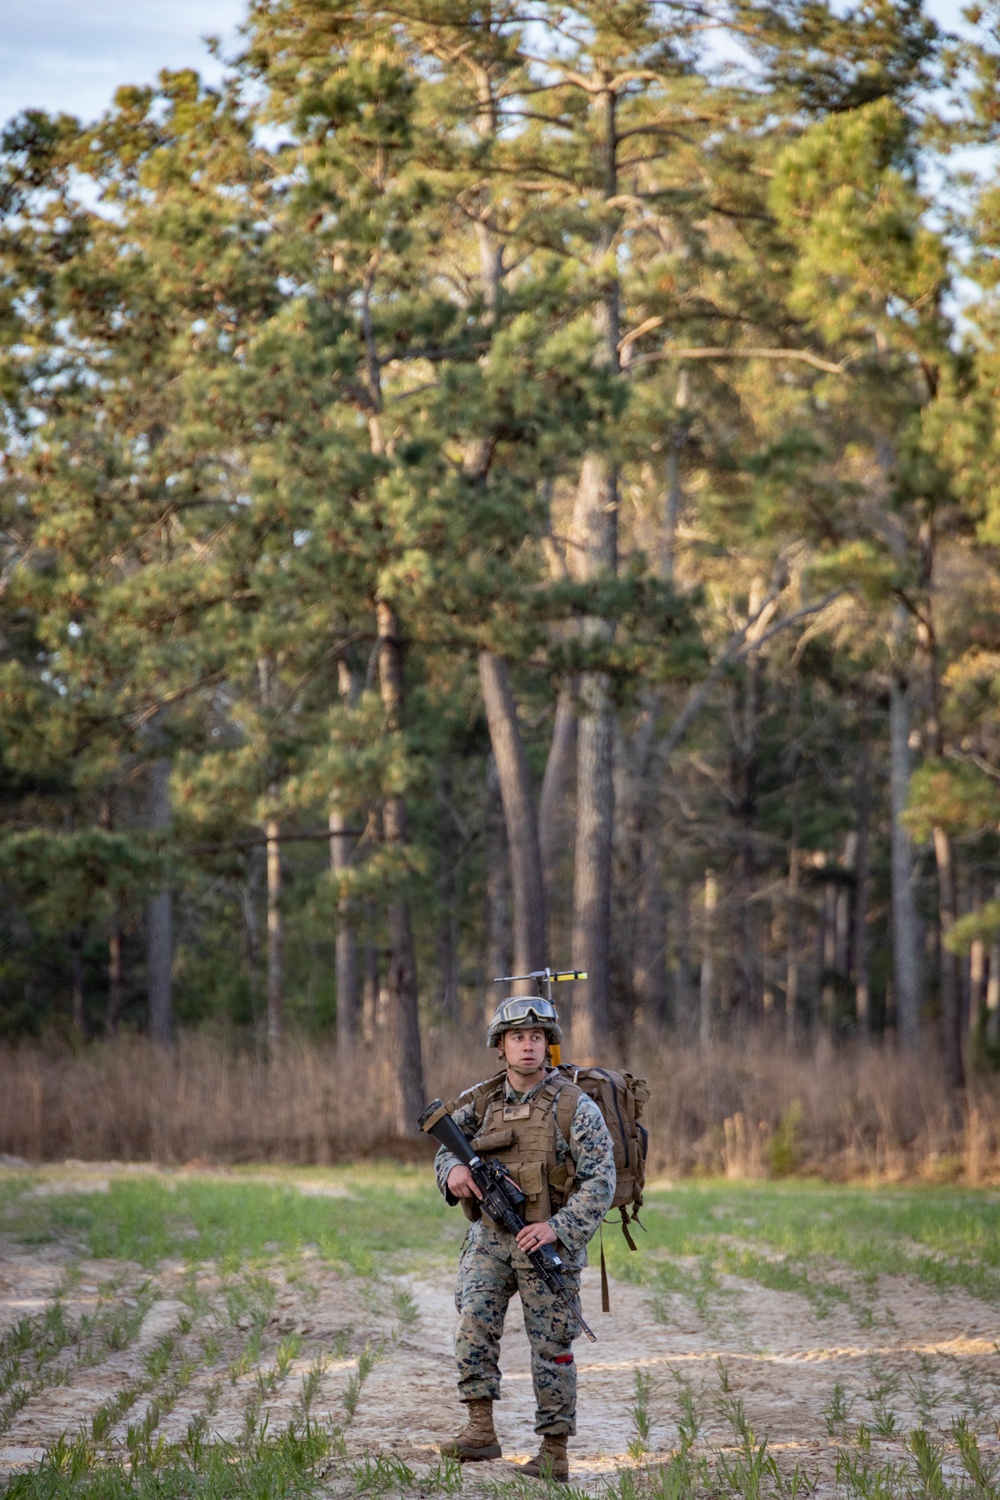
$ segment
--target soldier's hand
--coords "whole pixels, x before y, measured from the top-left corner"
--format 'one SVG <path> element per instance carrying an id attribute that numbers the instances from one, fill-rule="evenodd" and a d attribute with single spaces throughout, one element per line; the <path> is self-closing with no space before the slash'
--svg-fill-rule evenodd
<path id="1" fill-rule="evenodd" d="M 556 1233 L 548 1222 L 543 1221 L 526 1225 L 516 1236 L 517 1243 L 520 1249 L 525 1252 L 531 1252 L 546 1244 L 554 1244 L 557 1239 Z"/>
<path id="2" fill-rule="evenodd" d="M 452 1195 L 457 1198 L 482 1198 L 482 1193 L 476 1185 L 468 1168 L 462 1164 L 458 1164 L 452 1169 L 447 1178 L 447 1186 Z"/>

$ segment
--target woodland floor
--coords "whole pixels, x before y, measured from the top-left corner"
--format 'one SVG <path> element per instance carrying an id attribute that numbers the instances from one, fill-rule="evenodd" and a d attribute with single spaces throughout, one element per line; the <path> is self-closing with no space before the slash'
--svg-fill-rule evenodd
<path id="1" fill-rule="evenodd" d="M 333 1448 L 313 1476 L 315 1494 L 503 1493 L 535 1446 L 528 1348 L 516 1300 L 511 1306 L 503 1347 L 503 1398 L 496 1413 L 504 1459 L 463 1469 L 440 1464 L 435 1444 L 461 1424 L 452 1359 L 454 1267 L 463 1226 L 450 1216 L 401 1256 L 358 1253 L 353 1266 L 326 1249 L 267 1241 L 251 1256 L 159 1255 L 154 1242 L 140 1260 L 85 1253 L 107 1229 L 88 1209 L 122 1183 L 121 1168 L 39 1172 L 9 1185 L 0 1250 L 0 1477 L 50 1471 L 49 1493 L 74 1493 L 103 1463 L 156 1464 L 173 1448 L 197 1459 L 204 1446 L 282 1430 L 306 1417 L 333 1436 Z M 992 1495 L 1000 1467 L 1000 1320 L 996 1303 L 957 1285 L 826 1261 L 816 1285 L 801 1289 L 786 1257 L 753 1242 L 752 1275 L 732 1274 L 700 1254 L 682 1257 L 652 1244 L 643 1285 L 612 1279 L 612 1314 L 602 1315 L 597 1268 L 584 1273 L 584 1310 L 600 1341 L 576 1343 L 580 1387 L 578 1433 L 570 1449 L 573 1483 L 593 1494 L 667 1493 L 658 1470 L 680 1451 L 700 1470 L 705 1494 Z M 269 1173 L 256 1191 L 272 1186 L 279 1202 L 306 1194 L 310 1214 L 338 1219 L 357 1201 L 358 1183 Z M 169 1249 L 208 1231 L 189 1226 L 180 1201 Z M 118 1217 L 137 1210 L 126 1192 L 107 1222 L 121 1239 Z M 669 1191 L 651 1194 L 650 1217 L 670 1209 Z M 157 1174 L 126 1173 L 141 1198 Z M 416 1190 L 411 1176 L 398 1185 L 401 1214 Z M 747 1248 L 719 1230 L 730 1263 Z M 245 1191 L 229 1174 L 218 1181 L 218 1192 Z M 889 1476 L 881 1491 L 862 1477 Z M 970 1432 L 979 1458 L 966 1462 Z"/>

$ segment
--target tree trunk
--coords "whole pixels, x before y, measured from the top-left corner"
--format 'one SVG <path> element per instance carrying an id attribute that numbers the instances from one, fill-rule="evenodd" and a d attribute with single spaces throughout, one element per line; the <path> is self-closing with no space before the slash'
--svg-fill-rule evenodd
<path id="1" fill-rule="evenodd" d="M 609 674 L 590 669 L 581 674 L 578 724 L 577 803 L 573 904 L 572 963 L 588 973 L 588 980 L 577 986 L 574 1010 L 574 1047 L 579 1059 L 597 1060 L 608 1046 L 610 1026 L 610 930 L 613 832 L 615 815 L 613 773 L 614 710 Z M 617 477 L 614 468 L 603 457 L 591 454 L 584 460 L 577 492 L 571 537 L 574 574 L 588 580 L 614 574 L 617 552 Z M 614 623 L 594 617 L 583 622 L 580 635 L 585 645 L 610 643 L 614 634 Z"/>
<path id="2" fill-rule="evenodd" d="M 688 412 L 689 398 L 689 378 L 687 368 L 681 368 L 674 402 L 676 415 L 671 432 L 667 455 L 667 487 L 664 520 L 662 567 L 663 576 L 670 582 L 674 581 L 676 562 L 676 545 L 677 531 L 683 504 L 683 491 L 681 473 L 681 461 L 684 448 L 687 443 L 692 419 Z"/>
<path id="3" fill-rule="evenodd" d="M 279 821 L 271 814 L 265 817 L 266 923 L 266 970 L 267 1004 L 266 1030 L 268 1051 L 271 1057 L 276 1057 L 281 1046 L 283 1027 L 283 942 L 281 893 L 282 873 Z M 257 662 L 260 703 L 264 714 L 273 714 L 277 706 L 276 693 L 275 661 L 265 654 Z M 268 787 L 268 800 L 273 808 L 277 802 L 280 790 L 276 782 Z"/>
<path id="4" fill-rule="evenodd" d="M 969 996 L 968 1029 L 970 1035 L 974 1035 L 978 1032 L 983 1012 L 984 990 L 986 975 L 986 947 L 982 938 L 974 938 L 971 944 L 969 958 Z"/>
<path id="5" fill-rule="evenodd" d="M 357 1043 L 361 1008 L 360 977 L 354 907 L 349 897 L 342 893 L 337 900 L 337 924 L 335 944 L 336 1020 L 337 1045 L 342 1056 L 350 1053 Z M 330 808 L 328 822 L 330 833 L 330 867 L 336 881 L 351 869 L 354 836 L 349 829 L 349 820 L 343 808 L 335 803 Z M 338 662 L 338 684 L 341 701 L 349 707 L 354 707 L 361 684 L 342 657 Z"/>
<path id="6" fill-rule="evenodd" d="M 337 1047 L 344 1055 L 353 1050 L 357 1040 L 360 1012 L 360 980 L 357 943 L 352 902 L 342 893 L 337 900 L 337 927 L 335 944 L 336 1018 Z M 347 825 L 347 820 L 338 807 L 329 812 L 331 870 L 335 878 L 342 876 L 350 869 L 354 836 Z"/>
<path id="7" fill-rule="evenodd" d="M 727 879 L 728 907 L 733 916 L 727 924 L 728 944 L 732 959 L 728 967 L 729 1010 L 748 1022 L 760 1009 L 762 988 L 760 971 L 757 908 L 753 898 L 755 883 L 754 833 L 758 771 L 761 658 L 754 650 L 734 677 L 730 698 L 730 800 L 735 824 L 734 851 Z M 760 619 L 765 597 L 764 579 L 755 576 L 750 585 L 748 601 L 748 639 L 754 640 L 760 633 L 749 623 Z"/>
<path id="8" fill-rule="evenodd" d="M 86 1035 L 85 993 L 84 976 L 84 948 L 85 934 L 84 929 L 79 928 L 71 935 L 72 977 L 72 1030 L 81 1041 Z"/>
<path id="9" fill-rule="evenodd" d="M 573 1043 L 579 1061 L 600 1061 L 610 1041 L 612 869 L 615 810 L 613 777 L 614 707 L 610 676 L 605 670 L 593 669 L 581 673 L 577 768 L 577 802 L 571 962 L 588 973 L 588 979 L 575 988 Z M 587 583 L 616 576 L 618 557 L 618 473 L 607 454 L 593 451 L 584 459 L 577 488 L 570 534 L 569 561 L 572 575 Z M 592 96 L 603 157 L 603 195 L 605 206 L 594 244 L 594 264 L 603 282 L 602 296 L 594 317 L 601 344 L 598 359 L 612 372 L 620 372 L 620 290 L 616 276 L 606 274 L 614 259 L 616 216 L 610 207 L 618 194 L 617 94 L 606 86 Z M 583 649 L 610 645 L 615 633 L 613 621 L 595 616 L 582 621 L 579 634 Z"/>
<path id="10" fill-rule="evenodd" d="M 789 854 L 786 979 L 785 992 L 785 1029 L 787 1042 L 794 1043 L 798 1031 L 798 1011 L 800 999 L 799 905 L 800 897 L 800 853 L 794 835 Z"/>
<path id="11" fill-rule="evenodd" d="M 387 913 L 390 945 L 387 979 L 389 1053 L 395 1091 L 395 1124 L 398 1135 L 417 1134 L 417 1118 L 423 1107 L 423 1085 L 416 971 L 409 904 L 404 894 L 397 891 L 390 897 Z M 404 700 L 403 644 L 398 617 L 389 603 L 380 600 L 377 605 L 380 692 L 389 731 L 398 735 L 401 730 Z M 393 792 L 386 797 L 383 808 L 383 827 L 386 844 L 402 856 L 408 841 L 406 801 L 403 796 Z"/>
<path id="12" fill-rule="evenodd" d="M 796 766 L 792 787 L 791 830 L 788 864 L 786 935 L 787 947 L 785 995 L 785 1028 L 786 1040 L 790 1045 L 795 1042 L 799 1023 L 800 983 L 800 905 L 801 775 L 800 768 Z M 800 689 L 796 680 L 794 703 L 796 724 Z"/>
<path id="13" fill-rule="evenodd" d="M 380 1003 L 381 985 L 379 969 L 379 954 L 377 944 L 370 936 L 364 943 L 364 972 L 362 984 L 361 1015 L 360 1031 L 362 1040 L 366 1047 L 374 1047 L 379 1027 L 383 1019 L 380 1015 Z"/>
<path id="14" fill-rule="evenodd" d="M 509 852 L 514 918 L 514 973 L 524 973 L 543 968 L 547 964 L 545 901 L 537 825 L 531 779 L 505 663 L 491 652 L 479 653 L 479 673 L 503 806 Z M 525 993 L 532 993 L 532 981 L 514 987 Z"/>
<path id="15" fill-rule="evenodd" d="M 920 965 L 919 940 L 914 892 L 914 859 L 911 840 L 903 820 L 907 808 L 911 773 L 909 691 L 907 682 L 893 671 L 890 681 L 890 787 L 891 809 L 891 899 L 893 978 L 899 1038 L 904 1051 L 916 1051 L 920 1040 Z"/>
<path id="16" fill-rule="evenodd" d="M 582 714 L 579 729 L 577 813 L 573 899 L 572 962 L 588 974 L 588 980 L 579 985 L 574 1012 L 574 1046 L 579 1060 L 597 1061 L 608 1045 L 610 1026 L 610 936 L 612 848 L 614 795 L 612 773 L 613 721 L 609 680 L 604 673 L 584 673 L 581 682 Z"/>
<path id="17" fill-rule="evenodd" d="M 264 848 L 257 845 L 250 849 L 247 860 L 245 878 L 238 887 L 244 922 L 244 953 L 255 1032 L 260 1043 L 260 1014 L 259 1005 L 261 994 L 260 940 L 258 899 L 262 876 L 266 869 L 266 858 Z"/>
<path id="18" fill-rule="evenodd" d="M 847 880 L 838 886 L 835 925 L 835 965 L 838 982 L 845 990 L 851 972 L 852 902 L 853 886 Z M 858 835 L 855 830 L 847 834 L 841 864 L 846 875 L 856 875 L 858 844 Z"/>
<path id="19" fill-rule="evenodd" d="M 995 938 L 989 948 L 989 970 L 986 991 L 986 1007 L 987 1011 L 986 1028 L 987 1039 L 994 1044 L 1000 1037 L 1000 938 Z M 1000 899 L 1000 883 L 994 886 L 994 899 Z"/>
<path id="20" fill-rule="evenodd" d="M 684 1034 L 689 1036 L 694 1030 L 695 1012 L 691 968 L 691 934 L 690 913 L 691 891 L 687 883 L 683 880 L 675 887 L 671 901 L 674 964 L 673 969 L 673 1018 L 675 1023 Z"/>
<path id="21" fill-rule="evenodd" d="M 438 925 L 438 955 L 441 1011 L 443 1019 L 452 1025 L 457 1024 L 460 1018 L 458 983 L 458 941 L 459 873 L 461 854 L 451 799 L 452 784 L 450 766 L 446 765 L 442 771 L 439 800 L 438 879 L 439 918 Z"/>
<path id="22" fill-rule="evenodd" d="M 964 1087 L 964 1068 L 962 1048 L 961 1000 L 959 982 L 958 956 L 948 949 L 946 939 L 957 917 L 957 899 L 953 849 L 950 835 L 939 825 L 933 825 L 933 836 L 938 880 L 940 931 L 939 950 L 942 1040 L 945 1075 L 951 1087 L 957 1090 Z"/>
<path id="23" fill-rule="evenodd" d="M 662 887 L 661 854 L 663 814 L 660 786 L 663 774 L 654 754 L 656 727 L 661 706 L 660 695 L 646 690 L 640 696 L 640 710 L 631 736 L 615 723 L 614 783 L 615 815 L 612 886 L 611 948 L 611 1025 L 617 1041 L 623 1051 L 637 1007 L 661 1013 L 665 1002 L 664 929 L 664 895 Z"/>
<path id="24" fill-rule="evenodd" d="M 708 1050 L 712 1036 L 712 1016 L 715 985 L 714 945 L 715 939 L 715 914 L 717 906 L 717 882 L 715 873 L 710 870 L 705 875 L 701 970 L 700 983 L 699 1043 L 702 1050 Z"/>
<path id="25" fill-rule="evenodd" d="M 551 913 L 561 861 L 571 840 L 571 830 L 567 813 L 567 804 L 577 750 L 577 706 L 578 682 L 574 676 L 563 683 L 558 693 L 552 737 L 540 795 L 538 820 L 540 853 L 546 897 L 546 908 Z"/>
<path id="26" fill-rule="evenodd" d="M 854 932 L 855 1017 L 859 1036 L 866 1040 L 871 1035 L 871 982 L 868 928 L 870 868 L 869 864 L 870 808 L 869 765 L 866 750 L 859 765 L 857 795 L 858 817 L 859 821 L 857 851 L 857 881 L 855 893 Z"/>
<path id="27" fill-rule="evenodd" d="M 281 1047 L 283 1028 L 283 935 L 281 894 L 282 872 L 280 836 L 280 826 L 277 820 L 270 819 L 265 823 L 267 891 L 267 1039 L 269 1055 L 276 1056 Z"/>
<path id="28" fill-rule="evenodd" d="M 108 941 L 108 999 L 105 1020 L 105 1034 L 109 1037 L 117 1036 L 119 1030 L 123 1001 L 123 937 L 121 925 L 116 905 L 113 910 Z"/>
<path id="29" fill-rule="evenodd" d="M 824 884 L 821 914 L 822 936 L 819 945 L 821 976 L 821 1023 L 833 1030 L 836 1016 L 836 988 L 835 984 L 836 962 L 836 938 L 837 886 L 829 881 Z"/>
<path id="30" fill-rule="evenodd" d="M 957 918 L 957 885 L 952 840 L 944 826 L 934 825 L 932 831 L 938 879 L 939 963 L 942 1042 L 945 1076 L 950 1086 L 957 1091 L 964 1087 L 960 975 L 958 957 L 948 949 L 947 937 Z M 917 637 L 926 662 L 928 707 L 926 742 L 930 754 L 940 759 L 945 752 L 940 710 L 940 685 L 936 633 L 933 613 L 935 545 L 933 519 L 927 518 L 921 523 L 919 541 L 923 585 L 926 591 L 925 609 L 917 627 Z"/>
<path id="31" fill-rule="evenodd" d="M 838 882 L 828 882 L 825 888 L 824 915 L 824 947 L 823 958 L 824 972 L 823 1005 L 824 1016 L 833 1036 L 840 1031 L 851 972 L 852 884 L 845 879 Z M 845 876 L 854 875 L 857 860 L 858 834 L 852 831 L 846 835 L 844 851 L 838 863 Z"/>
<path id="32" fill-rule="evenodd" d="M 111 899 L 111 912 L 108 935 L 108 997 L 104 1025 L 105 1036 L 109 1038 L 118 1035 L 123 1001 L 123 966 L 121 917 L 118 896 L 112 892 Z M 100 816 L 100 826 L 110 833 L 114 826 L 112 792 L 108 791 L 102 801 Z"/>
<path id="33" fill-rule="evenodd" d="M 488 757 L 485 819 L 487 864 L 486 875 L 486 970 L 483 997 L 484 1014 L 488 1023 L 506 990 L 497 988 L 493 982 L 495 978 L 515 972 L 511 959 L 511 940 L 509 864 L 505 823 L 495 758 L 492 751 Z"/>
<path id="34" fill-rule="evenodd" d="M 986 947 L 982 938 L 978 937 L 972 940 L 969 956 L 969 996 L 967 1028 L 970 1037 L 976 1037 L 979 1032 L 982 1020 L 986 973 Z M 977 871 L 972 877 L 971 884 L 970 909 L 974 914 L 979 915 L 982 909 L 982 888 L 980 875 Z"/>
<path id="35" fill-rule="evenodd" d="M 632 987 L 638 1014 L 648 1023 L 658 1028 L 669 1022 L 666 956 L 666 903 L 662 867 L 662 832 L 659 820 L 649 819 L 642 832 L 636 909 L 634 954 L 632 968 Z"/>
<path id="36" fill-rule="evenodd" d="M 147 1011 L 149 1035 L 158 1045 L 170 1044 L 172 1029 L 172 894 L 168 885 L 148 897 L 146 908 L 146 949 Z M 163 756 L 149 762 L 147 772 L 147 823 L 152 832 L 165 836 L 170 826 L 170 798 L 169 791 L 170 761 Z"/>

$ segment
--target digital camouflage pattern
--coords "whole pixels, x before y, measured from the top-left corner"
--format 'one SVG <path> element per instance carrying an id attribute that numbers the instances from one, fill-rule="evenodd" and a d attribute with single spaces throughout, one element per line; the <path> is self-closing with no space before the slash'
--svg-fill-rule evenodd
<path id="1" fill-rule="evenodd" d="M 470 1226 L 461 1253 L 456 1301 L 459 1317 L 456 1344 L 460 1400 L 498 1399 L 500 1391 L 499 1343 L 510 1298 L 519 1291 L 530 1348 L 536 1404 L 536 1431 L 554 1436 L 575 1433 L 576 1375 L 571 1346 L 580 1329 L 569 1310 L 548 1291 L 511 1235 L 482 1219 Z M 555 1122 L 557 1162 L 570 1156 L 575 1164 L 577 1188 L 569 1202 L 548 1220 L 557 1234 L 571 1289 L 579 1291 L 579 1271 L 587 1262 L 587 1246 L 612 1202 L 615 1188 L 615 1169 L 611 1137 L 596 1104 L 581 1093 L 572 1120 L 567 1142 Z M 455 1201 L 447 1190 L 447 1177 L 459 1161 L 442 1147 L 436 1152 L 435 1171 L 439 1187 L 449 1201 Z M 479 1128 L 473 1104 L 456 1109 L 452 1117 L 470 1141 Z M 511 1103 L 526 1103 L 542 1086 L 545 1080 L 520 1094 L 504 1079 L 504 1098 Z"/>
<path id="2" fill-rule="evenodd" d="M 579 1328 L 570 1310 L 548 1290 L 510 1234 L 482 1221 L 470 1227 L 460 1258 L 456 1305 L 460 1314 L 455 1343 L 460 1401 L 500 1398 L 499 1345 L 509 1301 L 516 1291 L 520 1293 L 525 1328 L 530 1345 L 532 1377 L 536 1402 L 535 1431 L 552 1435 L 574 1435 L 576 1428 L 576 1371 L 571 1344 Z M 579 1271 L 569 1271 L 565 1279 L 572 1295 L 579 1293 Z"/>

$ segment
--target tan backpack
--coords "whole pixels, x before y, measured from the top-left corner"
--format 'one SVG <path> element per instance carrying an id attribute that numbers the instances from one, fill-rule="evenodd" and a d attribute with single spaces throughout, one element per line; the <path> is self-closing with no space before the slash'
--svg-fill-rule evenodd
<path id="1" fill-rule="evenodd" d="M 628 1226 L 630 1217 L 636 1222 L 643 1199 L 648 1132 L 639 1122 L 643 1108 L 649 1097 L 647 1082 L 628 1073 L 599 1067 L 578 1067 L 572 1064 L 560 1064 L 557 1071 L 594 1101 L 600 1111 L 612 1138 L 616 1171 L 616 1191 L 610 1207 L 620 1209 L 622 1231 L 631 1251 L 637 1248 Z M 561 1094 L 557 1100 L 556 1116 L 560 1131 L 567 1140 L 576 1096 L 565 1097 Z"/>

